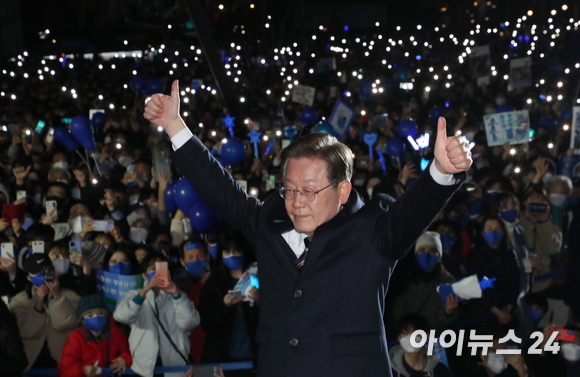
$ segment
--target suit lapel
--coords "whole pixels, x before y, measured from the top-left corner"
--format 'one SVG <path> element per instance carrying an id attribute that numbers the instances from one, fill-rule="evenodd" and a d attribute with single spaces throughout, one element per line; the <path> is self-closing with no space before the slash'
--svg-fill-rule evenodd
<path id="1" fill-rule="evenodd" d="M 295 267 L 288 253 L 293 253 L 286 241 L 282 238 L 281 234 L 293 229 L 293 224 L 286 214 L 284 212 L 284 216 L 278 216 L 272 222 L 269 234 L 266 238 L 271 250 L 284 270 L 288 273 L 291 278 L 295 280 L 298 276 L 298 272 Z"/>

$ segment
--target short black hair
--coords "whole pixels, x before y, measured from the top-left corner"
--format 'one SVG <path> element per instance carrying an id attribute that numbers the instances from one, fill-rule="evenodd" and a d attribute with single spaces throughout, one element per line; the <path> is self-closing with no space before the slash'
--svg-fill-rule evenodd
<path id="1" fill-rule="evenodd" d="M 169 262 L 168 258 L 163 254 L 159 252 L 154 252 L 156 253 L 151 253 L 147 255 L 146 255 L 141 264 L 141 272 L 146 274 L 148 268 L 154 260 L 158 259 L 163 262 Z"/>
<path id="2" fill-rule="evenodd" d="M 201 237 L 194 237 L 184 241 L 180 244 L 178 252 L 179 252 L 179 256 L 180 258 L 184 258 L 184 249 L 186 245 L 194 243 L 195 244 L 200 244 L 203 251 L 205 255 L 208 255 L 208 251 L 207 244 Z"/>
<path id="3" fill-rule="evenodd" d="M 395 328 L 396 334 L 397 336 L 407 332 L 410 327 L 415 331 L 418 330 L 422 330 L 429 334 L 430 326 L 428 320 L 423 316 L 417 313 L 407 313 L 400 318 L 396 323 Z"/>

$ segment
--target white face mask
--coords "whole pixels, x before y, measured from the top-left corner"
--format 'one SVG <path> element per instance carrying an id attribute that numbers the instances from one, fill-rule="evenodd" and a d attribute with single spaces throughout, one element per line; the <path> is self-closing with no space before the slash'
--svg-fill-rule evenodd
<path id="1" fill-rule="evenodd" d="M 126 168 L 126 167 L 130 165 L 135 161 L 129 156 L 122 156 L 118 161 L 120 165 Z"/>
<path id="2" fill-rule="evenodd" d="M 72 227 L 73 233 L 78 234 L 82 233 L 82 230 L 85 223 L 89 220 L 91 220 L 91 218 L 78 216 L 72 220 Z"/>
<path id="3" fill-rule="evenodd" d="M 549 197 L 549 201 L 552 205 L 557 206 L 559 206 L 565 203 L 567 199 L 567 196 L 563 194 L 550 194 Z"/>
<path id="4" fill-rule="evenodd" d="M 71 190 L 71 196 L 75 199 L 77 200 L 81 199 L 81 192 L 79 187 L 76 187 Z"/>
<path id="5" fill-rule="evenodd" d="M 575 362 L 579 360 L 580 360 L 580 346 L 576 344 L 572 343 L 568 343 L 561 346 L 561 350 L 564 358 L 568 361 L 571 362 Z"/>
<path id="6" fill-rule="evenodd" d="M 52 261 L 52 263 L 55 269 L 55 273 L 60 276 L 64 275 L 68 272 L 70 267 L 70 263 L 71 263 L 69 259 L 68 259 L 63 258 Z"/>
<path id="7" fill-rule="evenodd" d="M 143 243 L 146 239 L 148 235 L 148 231 L 146 229 L 142 228 L 135 228 L 130 230 L 129 238 L 135 243 L 139 244 Z"/>
<path id="8" fill-rule="evenodd" d="M 495 101 L 497 106 L 501 106 L 506 104 L 507 101 L 506 100 L 504 97 L 497 97 Z"/>
<path id="9" fill-rule="evenodd" d="M 486 115 L 490 115 L 495 113 L 495 109 L 491 108 L 487 108 L 484 110 L 484 114 Z"/>
<path id="10" fill-rule="evenodd" d="M 400 342 L 401 347 L 405 352 L 413 354 L 418 353 L 421 349 L 421 347 L 415 347 L 411 345 L 411 336 L 412 334 L 409 335 L 401 339 Z"/>
<path id="11" fill-rule="evenodd" d="M 488 355 L 487 367 L 493 372 L 496 374 L 500 374 L 502 372 L 507 368 L 507 364 L 504 359 L 504 355 L 499 355 L 494 352 L 490 352 Z"/>
<path id="12" fill-rule="evenodd" d="M 139 201 L 139 194 L 134 194 L 129 197 L 129 205 L 131 206 L 138 203 Z"/>
<path id="13" fill-rule="evenodd" d="M 369 198 L 373 196 L 372 195 L 373 189 L 371 188 L 369 189 L 367 189 L 367 191 Z"/>
<path id="14" fill-rule="evenodd" d="M 60 168 L 65 170 L 69 170 L 68 169 L 69 166 L 67 162 L 63 161 L 59 161 L 53 164 L 53 169 L 56 168 Z"/>
<path id="15" fill-rule="evenodd" d="M 354 186 L 363 186 L 365 180 L 363 179 L 358 179 L 354 180 Z M 579 175 L 580 177 L 580 172 Z"/>
<path id="16" fill-rule="evenodd" d="M 67 180 L 61 179 L 57 179 L 56 182 L 58 182 L 62 183 L 66 185 L 68 185 L 69 181 Z"/>

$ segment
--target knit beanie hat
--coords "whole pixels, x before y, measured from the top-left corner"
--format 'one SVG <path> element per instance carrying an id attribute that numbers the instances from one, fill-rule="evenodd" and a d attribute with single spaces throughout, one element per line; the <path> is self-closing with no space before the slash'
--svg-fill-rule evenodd
<path id="1" fill-rule="evenodd" d="M 415 248 L 415 254 L 420 247 L 425 245 L 433 247 L 437 249 L 439 257 L 443 256 L 442 255 L 442 245 L 439 233 L 431 231 L 426 231 L 417 241 Z"/>
<path id="2" fill-rule="evenodd" d="M 78 304 L 77 309 L 78 318 L 82 319 L 87 312 L 94 310 L 102 310 L 109 314 L 109 309 L 106 303 L 101 296 L 95 294 L 90 295 L 82 297 Z"/>

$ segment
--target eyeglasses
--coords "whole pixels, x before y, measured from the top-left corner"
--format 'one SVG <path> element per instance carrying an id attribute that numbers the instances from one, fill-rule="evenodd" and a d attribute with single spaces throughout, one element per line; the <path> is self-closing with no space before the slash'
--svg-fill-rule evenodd
<path id="1" fill-rule="evenodd" d="M 320 192 L 333 185 L 335 183 L 330 183 L 329 185 L 317 191 L 310 188 L 303 188 L 299 190 L 295 190 L 291 188 L 284 186 L 279 188 L 278 192 L 281 197 L 286 200 L 290 201 L 294 199 L 297 193 L 301 194 L 303 199 L 308 202 L 312 202 L 316 199 L 316 194 Z"/>

